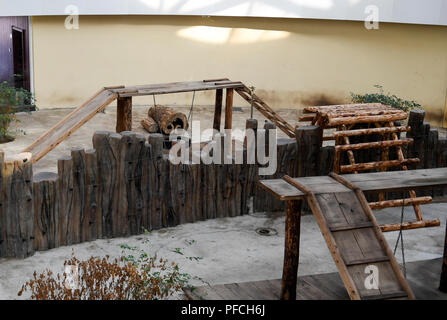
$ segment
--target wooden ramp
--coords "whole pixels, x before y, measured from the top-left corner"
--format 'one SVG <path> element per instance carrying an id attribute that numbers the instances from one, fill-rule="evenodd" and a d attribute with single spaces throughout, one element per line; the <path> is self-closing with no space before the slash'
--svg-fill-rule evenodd
<path id="1" fill-rule="evenodd" d="M 105 108 L 110 103 L 117 98 L 117 94 L 109 90 L 109 88 L 104 88 L 99 91 L 82 105 L 69 114 L 25 149 L 21 152 L 30 152 L 33 156 L 33 162 L 36 162 L 53 149 L 60 143 L 99 112 Z"/>
<path id="2" fill-rule="evenodd" d="M 121 98 L 123 99 L 135 96 L 141 96 L 166 94 L 213 90 L 221 90 L 226 89 L 231 91 L 231 104 L 229 104 L 231 111 L 232 105 L 232 93 L 235 89 L 243 98 L 249 102 L 253 102 L 253 106 L 276 125 L 290 137 L 294 137 L 294 128 L 283 119 L 256 95 L 249 95 L 250 90 L 240 81 L 231 81 L 225 77 L 220 79 L 211 79 L 198 81 L 178 82 L 160 84 L 129 86 L 122 86 L 104 87 L 82 105 L 69 114 L 30 145 L 21 152 L 29 152 L 33 154 L 33 162 L 36 162 L 44 156 L 89 120 L 96 114 L 101 111 L 109 104 L 116 99 Z"/>
<path id="3" fill-rule="evenodd" d="M 272 280 L 267 280 L 206 286 L 200 286 L 193 289 L 184 289 L 186 299 L 193 300 L 276 300 L 280 299 L 281 278 Z M 447 294 L 438 290 L 439 282 L 439 273 L 442 263 L 442 258 L 406 263 L 408 279 L 407 279 L 411 286 L 417 299 L 443 300 L 447 300 Z M 296 300 L 348 300 L 349 296 L 338 273 L 320 274 L 299 276 L 296 288 L 297 293 Z"/>
<path id="4" fill-rule="evenodd" d="M 284 180 L 305 194 L 310 207 L 320 228 L 350 298 L 356 300 L 363 299 L 414 299 L 413 293 L 402 273 L 398 264 L 379 227 L 362 191 L 345 179 L 335 174 L 330 176 L 341 185 L 346 187 L 346 191 L 322 193 L 315 195 L 310 189 L 291 178 L 285 175 Z"/>

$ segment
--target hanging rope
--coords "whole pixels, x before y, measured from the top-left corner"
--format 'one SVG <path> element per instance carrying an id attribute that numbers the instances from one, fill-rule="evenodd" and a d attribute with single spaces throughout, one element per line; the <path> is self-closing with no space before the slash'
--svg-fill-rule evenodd
<path id="1" fill-rule="evenodd" d="M 193 93 L 191 105 L 190 110 L 188 116 L 188 124 L 190 124 L 189 126 L 191 131 L 190 130 L 191 136 L 192 138 L 192 124 L 191 124 L 193 118 L 193 111 L 195 96 L 195 91 L 193 91 Z M 191 118 L 191 122 L 190 121 Z"/>
<path id="2" fill-rule="evenodd" d="M 156 105 L 155 94 L 153 94 L 153 98 L 154 108 Z"/>
<path id="3" fill-rule="evenodd" d="M 400 240 L 401 244 L 402 262 L 403 262 L 402 266 L 403 268 L 403 272 L 406 279 L 406 266 L 404 248 L 403 230 L 403 226 L 402 226 L 404 219 L 404 210 L 405 208 L 404 203 L 404 199 L 402 199 L 402 203 L 401 218 L 399 234 L 397 239 L 396 242 L 393 254 L 395 255 L 396 253 L 399 242 Z"/>

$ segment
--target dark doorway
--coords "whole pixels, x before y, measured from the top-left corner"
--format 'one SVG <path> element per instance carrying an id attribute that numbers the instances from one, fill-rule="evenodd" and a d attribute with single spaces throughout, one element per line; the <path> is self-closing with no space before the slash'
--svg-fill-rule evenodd
<path id="1" fill-rule="evenodd" d="M 21 28 L 12 27 L 12 34 L 13 64 L 14 80 L 14 84 L 16 88 L 21 88 L 28 89 L 26 84 L 27 84 L 26 66 L 25 47 L 25 34 L 24 30 L 20 29 Z"/>

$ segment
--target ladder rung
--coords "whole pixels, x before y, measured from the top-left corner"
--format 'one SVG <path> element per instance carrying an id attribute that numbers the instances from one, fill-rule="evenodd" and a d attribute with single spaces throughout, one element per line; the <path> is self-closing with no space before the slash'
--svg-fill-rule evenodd
<path id="1" fill-rule="evenodd" d="M 413 143 L 413 139 L 409 138 L 408 139 L 398 140 L 390 140 L 371 142 L 362 143 L 345 145 L 338 145 L 334 148 L 338 151 L 357 150 L 358 150 L 374 148 L 383 148 L 399 146 L 406 145 Z"/>
<path id="2" fill-rule="evenodd" d="M 396 292 L 391 292 L 382 294 L 366 296 L 362 296 L 362 300 L 373 300 L 388 299 L 397 298 L 408 297 L 408 294 L 404 291 L 394 291 Z"/>
<path id="3" fill-rule="evenodd" d="M 361 135 L 378 134 L 392 133 L 399 132 L 403 132 L 410 131 L 410 127 L 408 126 L 400 126 L 396 127 L 382 127 L 378 128 L 362 129 L 351 130 L 337 131 L 333 133 L 334 138 L 335 137 L 344 136 L 357 136 Z"/>
<path id="4" fill-rule="evenodd" d="M 383 122 L 387 122 L 399 120 L 403 120 L 407 118 L 406 112 L 402 112 L 402 113 L 383 115 L 366 116 L 350 117 L 330 118 L 327 124 L 331 126 L 338 126 L 346 124 L 370 123 Z"/>
<path id="5" fill-rule="evenodd" d="M 416 164 L 420 162 L 421 161 L 417 158 L 410 158 L 412 159 L 396 160 L 391 160 L 372 162 L 366 163 L 362 163 L 350 165 L 346 165 L 340 166 L 340 171 L 343 173 L 356 171 L 369 170 L 380 168 L 384 168 L 393 167 L 412 164 Z"/>
<path id="6" fill-rule="evenodd" d="M 423 220 L 419 221 L 407 222 L 402 223 L 402 226 L 400 223 L 394 224 L 390 224 L 380 225 L 381 231 L 384 232 L 404 230 L 417 229 L 419 228 L 434 227 L 440 226 L 440 222 L 439 218 L 434 220 Z"/>
<path id="7" fill-rule="evenodd" d="M 403 205 L 405 206 L 417 204 L 424 204 L 429 203 L 432 201 L 432 197 L 428 196 L 423 196 L 425 197 L 420 197 L 401 199 L 390 200 L 374 202 L 369 202 L 369 206 L 374 210 L 392 207 L 399 207 Z"/>
<path id="8" fill-rule="evenodd" d="M 348 266 L 358 265 L 365 264 L 375 263 L 388 261 L 391 259 L 387 256 L 381 256 L 379 257 L 367 258 L 355 260 L 347 261 L 344 263 Z"/>
<path id="9" fill-rule="evenodd" d="M 357 229 L 367 228 L 374 227 L 374 224 L 371 222 L 366 222 L 364 223 L 360 223 L 353 225 L 337 225 L 329 226 L 330 231 L 332 232 L 345 231 Z"/>

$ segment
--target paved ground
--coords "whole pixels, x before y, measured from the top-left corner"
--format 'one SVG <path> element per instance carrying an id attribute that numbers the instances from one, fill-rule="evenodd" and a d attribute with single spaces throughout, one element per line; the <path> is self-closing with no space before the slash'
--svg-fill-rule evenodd
<path id="1" fill-rule="evenodd" d="M 68 247 L 64 247 L 37 253 L 33 256 L 23 260 L 13 259 L 0 259 L 0 299 L 16 299 L 21 284 L 32 277 L 34 270 L 41 271 L 48 267 L 55 272 L 63 272 L 63 261 L 70 257 L 73 249 L 78 258 L 109 255 L 113 257 L 121 256 L 122 250 L 118 245 L 125 244 L 133 246 L 139 245 L 149 253 L 175 261 L 180 265 L 182 271 L 201 278 L 210 285 L 281 278 L 284 243 L 284 218 L 282 214 L 270 216 L 257 213 L 239 217 L 218 219 L 182 225 L 153 232 L 149 236 L 137 236 L 104 240 L 98 240 Z M 440 257 L 443 251 L 447 203 L 434 203 L 423 207 L 424 217 L 428 219 L 440 217 L 443 223 L 441 227 L 413 230 L 404 232 L 405 254 L 406 261 L 424 260 Z M 302 220 L 301 251 L 299 274 L 303 275 L 334 272 L 336 268 L 312 215 L 305 215 Z M 400 208 L 395 208 L 376 212 L 380 223 L 391 222 L 398 222 L 400 218 Z M 278 234 L 270 236 L 259 235 L 255 230 L 261 227 L 268 227 L 276 230 Z M 393 249 L 398 232 L 385 234 Z M 195 285 L 204 285 L 200 279 L 190 282 Z M 146 237 L 150 240 L 150 244 L 142 244 L 142 239 Z M 410 208 L 406 210 L 408 218 L 413 214 Z M 197 262 L 186 257 L 201 257 Z M 396 257 L 401 261 L 401 255 L 399 250 Z M 175 253 L 177 247 L 183 254 Z"/>

